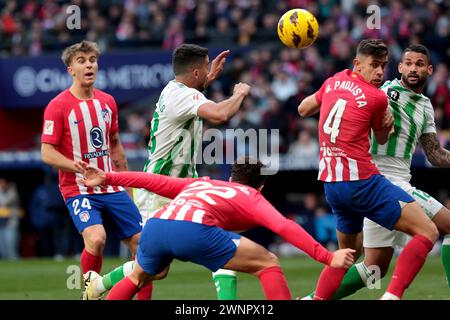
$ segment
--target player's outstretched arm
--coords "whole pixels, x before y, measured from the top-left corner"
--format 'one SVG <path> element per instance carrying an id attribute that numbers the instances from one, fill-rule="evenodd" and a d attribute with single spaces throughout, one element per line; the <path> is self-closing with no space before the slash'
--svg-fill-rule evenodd
<path id="1" fill-rule="evenodd" d="M 70 172 L 80 172 L 76 168 L 72 160 L 66 157 L 58 151 L 54 145 L 47 143 L 42 143 L 41 148 L 41 158 L 43 162 L 59 170 Z"/>
<path id="2" fill-rule="evenodd" d="M 207 76 L 207 80 L 205 86 L 206 87 L 207 87 L 216 79 L 217 79 L 223 70 L 226 59 L 228 56 L 230 52 L 229 50 L 226 50 L 222 52 L 211 62 L 211 67 L 210 71 Z"/>
<path id="3" fill-rule="evenodd" d="M 118 186 L 139 188 L 143 188 L 162 196 L 171 199 L 175 198 L 184 188 L 187 185 L 199 179 L 191 178 L 178 178 L 144 172 L 133 172 L 129 171 L 121 172 L 111 172 L 105 173 L 100 169 L 93 167 L 82 161 L 77 161 L 76 166 L 83 174 L 85 178 L 82 182 L 87 186 L 109 185 Z"/>
<path id="4" fill-rule="evenodd" d="M 315 94 L 309 96 L 302 100 L 302 101 L 298 107 L 298 112 L 301 117 L 307 117 L 316 114 L 320 109 L 320 105 L 317 101 L 315 95 Z"/>
<path id="5" fill-rule="evenodd" d="M 353 265 L 354 261 L 353 253 L 357 252 L 353 249 L 345 248 L 347 249 L 341 249 L 334 252 L 333 253 L 333 257 L 331 262 L 329 266 L 335 268 L 349 268 Z"/>
<path id="6" fill-rule="evenodd" d="M 353 253 L 356 251 L 352 249 L 346 249 L 338 250 L 333 253 L 330 252 L 319 243 L 299 225 L 291 220 L 286 219 L 279 231 L 278 234 L 286 240 L 309 255 L 314 259 L 331 267 L 336 268 L 349 268 L 354 262 Z"/>
<path id="7" fill-rule="evenodd" d="M 420 142 L 425 152 L 427 158 L 433 166 L 444 168 L 450 168 L 450 152 L 441 146 L 436 133 L 424 133 L 420 138 Z"/>
<path id="8" fill-rule="evenodd" d="M 234 86 L 233 95 L 229 98 L 219 103 L 209 102 L 202 105 L 198 108 L 197 115 L 201 118 L 206 120 L 214 124 L 220 124 L 225 122 L 229 120 L 238 111 L 241 104 L 243 100 L 250 92 L 251 87 L 244 83 L 239 83 Z"/>
<path id="9" fill-rule="evenodd" d="M 74 164 L 77 170 L 83 174 L 83 179 L 81 179 L 81 182 L 85 185 L 89 187 L 96 187 L 104 184 L 105 182 L 106 176 L 105 172 L 98 168 L 94 167 L 93 167 L 82 161 L 75 161 Z"/>
<path id="10" fill-rule="evenodd" d="M 304 252 L 317 261 L 335 268 L 346 268 L 351 266 L 354 260 L 353 255 L 354 250 L 350 249 L 339 250 L 334 253 L 332 253 L 315 240 L 310 234 L 294 221 L 287 219 L 264 198 L 260 195 L 248 200 L 254 202 L 242 208 L 244 213 L 246 213 L 253 218 L 256 223 L 267 228 L 280 236 L 288 242 L 292 244 Z"/>

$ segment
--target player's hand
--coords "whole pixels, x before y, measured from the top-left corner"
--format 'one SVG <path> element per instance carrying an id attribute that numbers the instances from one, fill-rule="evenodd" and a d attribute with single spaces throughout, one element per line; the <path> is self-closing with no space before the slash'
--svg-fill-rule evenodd
<path id="1" fill-rule="evenodd" d="M 84 175 L 83 179 L 80 179 L 82 183 L 88 187 L 95 187 L 101 185 L 105 182 L 106 176 L 105 172 L 97 168 L 93 167 L 82 161 L 76 161 L 75 163 L 75 167 Z"/>
<path id="2" fill-rule="evenodd" d="M 233 91 L 233 95 L 240 95 L 247 96 L 250 92 L 251 87 L 248 84 L 242 83 L 241 82 L 237 84 L 234 87 Z"/>
<path id="3" fill-rule="evenodd" d="M 346 248 L 348 249 L 344 249 L 338 250 L 333 253 L 333 257 L 331 263 L 330 262 L 330 267 L 337 268 L 349 268 L 353 265 L 354 261 L 353 253 L 356 252 L 354 249 L 352 249 Z"/>
<path id="4" fill-rule="evenodd" d="M 230 50 L 226 50 L 222 52 L 211 62 L 211 67 L 207 77 L 207 83 L 208 85 L 213 81 L 218 78 L 218 77 L 221 73 L 223 71 L 224 65 L 226 61 L 226 57 L 230 54 Z"/>
<path id="5" fill-rule="evenodd" d="M 381 125 L 382 129 L 389 131 L 389 134 L 393 133 L 394 129 L 393 127 L 394 119 L 392 113 L 388 110 L 387 109 L 382 120 Z"/>

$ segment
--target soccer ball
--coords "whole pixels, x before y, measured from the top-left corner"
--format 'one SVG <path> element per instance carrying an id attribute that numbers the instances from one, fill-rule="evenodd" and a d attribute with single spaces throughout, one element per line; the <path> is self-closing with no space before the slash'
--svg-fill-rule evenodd
<path id="1" fill-rule="evenodd" d="M 277 30 L 280 40 L 287 46 L 291 48 L 305 48 L 309 46 L 314 42 L 318 35 L 319 30 L 319 26 L 315 16 L 308 11 L 303 9 L 292 9 L 283 14 L 278 23 Z"/>

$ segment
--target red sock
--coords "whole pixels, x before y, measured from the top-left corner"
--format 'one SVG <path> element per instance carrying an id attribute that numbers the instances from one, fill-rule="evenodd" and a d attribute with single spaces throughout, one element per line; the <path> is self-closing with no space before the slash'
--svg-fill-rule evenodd
<path id="1" fill-rule="evenodd" d="M 82 252 L 81 256 L 80 261 L 82 272 L 84 274 L 89 271 L 92 270 L 97 272 L 99 274 L 101 270 L 103 257 L 101 256 L 95 256 L 87 251 L 85 248 Z"/>
<path id="2" fill-rule="evenodd" d="M 272 266 L 264 269 L 257 274 L 263 288 L 267 300 L 291 300 L 291 295 L 283 272 L 279 266 Z"/>
<path id="3" fill-rule="evenodd" d="M 347 270 L 343 268 L 334 268 L 326 266 L 320 275 L 315 292 L 313 300 L 331 300 L 334 294 L 339 288 Z"/>
<path id="4" fill-rule="evenodd" d="M 405 247 L 399 256 L 392 278 L 387 291 L 401 299 L 405 289 L 408 288 L 415 277 L 422 267 L 428 254 L 433 247 L 433 243 L 425 237 L 420 235 L 415 235 L 412 239 Z"/>
<path id="5" fill-rule="evenodd" d="M 142 288 L 140 290 L 137 294 L 137 300 L 151 300 L 152 296 L 153 283 L 151 282 Z"/>
<path id="6" fill-rule="evenodd" d="M 106 300 L 132 300 L 133 296 L 137 293 L 139 289 L 138 288 L 129 278 L 130 277 L 126 277 L 120 281 L 115 285 L 113 287 L 110 291 L 106 298 Z"/>

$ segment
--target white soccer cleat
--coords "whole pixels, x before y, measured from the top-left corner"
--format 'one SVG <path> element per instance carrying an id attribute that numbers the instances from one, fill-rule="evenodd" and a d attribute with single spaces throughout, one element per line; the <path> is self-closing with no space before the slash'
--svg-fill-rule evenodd
<path id="1" fill-rule="evenodd" d="M 312 300 L 314 299 L 309 296 L 309 295 L 307 296 L 306 296 L 300 299 L 301 300 Z"/>
<path id="2" fill-rule="evenodd" d="M 84 289 L 82 300 L 100 300 L 104 292 L 100 292 L 97 288 L 98 281 L 102 281 L 102 278 L 97 272 L 93 271 L 88 271 L 87 273 L 83 275 L 85 286 L 85 291 Z"/>

